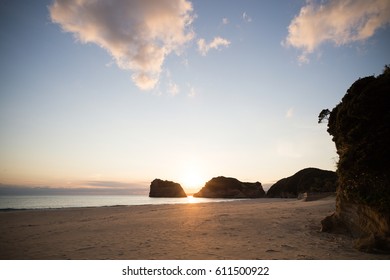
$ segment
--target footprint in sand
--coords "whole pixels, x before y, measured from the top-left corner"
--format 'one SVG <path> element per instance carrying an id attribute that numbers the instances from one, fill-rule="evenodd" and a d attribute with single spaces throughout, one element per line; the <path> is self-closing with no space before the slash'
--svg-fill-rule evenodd
<path id="1" fill-rule="evenodd" d="M 274 253 L 281 252 L 276 250 L 271 249 L 269 249 L 264 252 L 269 253 Z"/>
<path id="2" fill-rule="evenodd" d="M 283 245 L 280 246 L 283 248 L 289 250 L 295 250 L 295 247 L 283 244 Z"/>

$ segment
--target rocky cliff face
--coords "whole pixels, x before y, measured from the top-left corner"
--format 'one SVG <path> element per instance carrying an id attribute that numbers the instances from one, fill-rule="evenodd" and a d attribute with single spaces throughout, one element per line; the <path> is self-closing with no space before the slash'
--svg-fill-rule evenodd
<path id="1" fill-rule="evenodd" d="M 187 197 L 187 196 L 180 184 L 170 181 L 166 181 L 158 179 L 154 179 L 156 180 L 153 180 L 150 186 L 149 198 L 150 197 Z"/>
<path id="2" fill-rule="evenodd" d="M 390 68 L 386 67 L 384 73 L 377 77 L 368 77 L 357 80 L 348 90 L 341 103 L 334 108 L 329 116 L 328 131 L 333 137 L 339 157 L 337 173 L 339 178 L 338 183 L 336 207 L 335 213 L 322 221 L 322 230 L 334 232 L 342 231 L 348 233 L 357 238 L 355 246 L 359 249 L 368 252 L 390 252 L 390 119 Z"/>
<path id="3" fill-rule="evenodd" d="M 336 192 L 336 186 L 337 176 L 335 172 L 331 171 L 323 170 L 315 168 L 307 168 L 302 170 L 301 170 L 292 176 L 282 179 L 277 182 L 269 189 L 267 193 L 267 197 L 272 198 L 297 198 L 298 194 L 308 192 L 312 193 L 327 192 Z"/>
<path id="4" fill-rule="evenodd" d="M 235 178 L 221 177 L 217 177 L 210 180 L 205 185 L 198 193 L 194 194 L 194 197 L 219 198 L 257 198 L 264 197 L 265 193 L 260 182 L 251 183 L 247 183 L 241 182 Z"/>

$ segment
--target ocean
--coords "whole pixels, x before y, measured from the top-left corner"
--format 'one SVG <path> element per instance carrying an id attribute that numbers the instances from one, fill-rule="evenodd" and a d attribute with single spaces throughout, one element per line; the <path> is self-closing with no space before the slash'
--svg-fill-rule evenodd
<path id="1" fill-rule="evenodd" d="M 221 199 L 201 198 L 197 198 L 190 196 L 186 198 L 151 198 L 146 195 L 105 195 L 101 196 L 97 195 L 68 195 L 46 196 L 0 196 L 0 210 L 25 209 L 50 209 L 61 208 L 84 207 L 120 206 L 139 205 L 175 204 L 192 203 L 200 203 L 217 202 L 232 201 L 232 199 Z"/>

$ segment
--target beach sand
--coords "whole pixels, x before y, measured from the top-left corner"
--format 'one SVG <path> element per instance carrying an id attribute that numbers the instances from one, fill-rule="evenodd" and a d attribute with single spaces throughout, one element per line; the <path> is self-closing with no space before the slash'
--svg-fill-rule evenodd
<path id="1" fill-rule="evenodd" d="M 335 198 L 331 197 L 315 201 L 309 201 L 274 199 L 259 199 L 229 202 L 193 204 L 159 205 L 129 206 L 57 209 L 53 210 L 35 210 L 0 212 L 0 259 L 143 259 L 147 260 L 156 259 L 211 259 L 215 260 L 230 259 L 390 259 L 390 255 L 375 255 L 363 253 L 354 249 L 352 239 L 345 236 L 320 232 L 320 221 L 334 211 Z"/>

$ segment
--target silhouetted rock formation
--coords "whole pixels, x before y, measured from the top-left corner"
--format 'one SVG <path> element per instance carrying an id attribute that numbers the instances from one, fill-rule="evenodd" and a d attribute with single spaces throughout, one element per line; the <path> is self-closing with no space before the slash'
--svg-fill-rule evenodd
<path id="1" fill-rule="evenodd" d="M 356 247 L 360 250 L 367 252 L 390 252 L 390 118 L 390 68 L 386 65 L 385 72 L 377 77 L 372 76 L 363 78 L 354 82 L 338 105 L 330 113 L 328 125 L 328 131 L 333 137 L 339 157 L 338 168 L 338 186 L 335 213 L 322 221 L 322 231 L 338 232 L 344 231 L 357 238 Z"/>
<path id="2" fill-rule="evenodd" d="M 194 197 L 219 198 L 260 198 L 265 196 L 265 193 L 260 182 L 252 183 L 247 183 L 241 182 L 234 178 L 229 178 L 221 176 L 213 178 L 205 184 L 205 185 L 198 193 L 194 194 Z"/>
<path id="3" fill-rule="evenodd" d="M 149 198 L 150 197 L 187 197 L 187 196 L 180 184 L 170 181 L 165 181 L 158 179 L 154 179 L 156 180 L 153 180 L 150 186 Z"/>
<path id="4" fill-rule="evenodd" d="M 292 176 L 282 179 L 277 182 L 269 189 L 267 193 L 267 197 L 272 198 L 297 198 L 300 193 L 306 193 L 304 192 L 312 193 L 323 192 L 321 193 L 330 192 L 335 192 L 336 188 L 337 176 L 335 172 L 331 171 L 323 170 L 315 168 L 308 168 L 301 170 Z"/>

